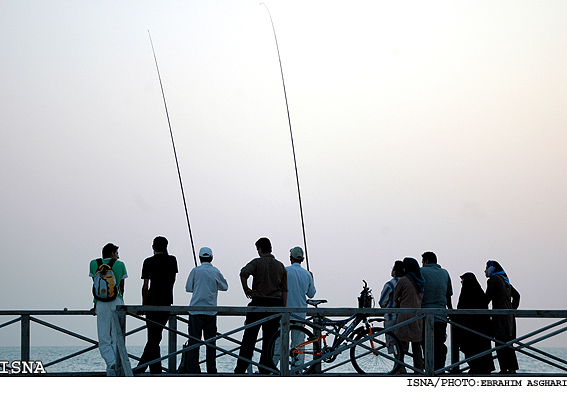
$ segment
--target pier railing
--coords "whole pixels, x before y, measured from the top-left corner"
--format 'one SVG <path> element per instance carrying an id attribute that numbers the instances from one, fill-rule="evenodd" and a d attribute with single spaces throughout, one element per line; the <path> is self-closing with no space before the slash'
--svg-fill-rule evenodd
<path id="1" fill-rule="evenodd" d="M 144 331 L 146 322 L 145 313 L 149 311 L 170 311 L 170 318 L 164 329 L 168 349 L 166 355 L 154 361 L 166 361 L 165 373 L 173 374 L 177 372 L 178 363 L 183 353 L 201 345 L 215 346 L 218 357 L 231 357 L 236 361 L 239 357 L 239 347 L 241 343 L 238 338 L 246 328 L 253 325 L 240 325 L 209 340 L 197 340 L 197 344 L 177 349 L 190 337 L 187 333 L 188 315 L 189 311 L 216 311 L 220 326 L 225 317 L 244 316 L 250 312 L 268 312 L 273 314 L 265 319 L 279 318 L 282 336 L 289 339 L 290 321 L 290 313 L 307 313 L 306 325 L 324 330 L 324 326 L 317 326 L 311 318 L 316 315 L 332 318 L 344 318 L 356 314 L 363 314 L 369 317 L 383 317 L 385 313 L 402 314 L 417 314 L 416 320 L 422 319 L 424 328 L 424 352 L 425 366 L 423 370 L 413 367 L 410 356 L 406 356 L 404 361 L 394 360 L 416 373 L 427 376 L 457 374 L 467 369 L 467 362 L 487 354 L 494 356 L 496 350 L 506 346 L 534 360 L 550 367 L 554 371 L 543 373 L 523 373 L 520 368 L 518 376 L 567 376 L 567 360 L 536 347 L 557 336 L 567 332 L 567 310 L 462 310 L 428 309 L 324 308 L 312 309 L 244 307 L 132 306 L 119 306 L 112 321 L 113 333 L 117 339 L 117 353 L 119 361 L 119 375 L 134 376 L 131 360 L 141 360 L 137 357 L 127 352 L 126 343 L 129 336 Z M 58 311 L 40 310 L 38 311 L 0 311 L 0 316 L 16 317 L 6 322 L 0 323 L 0 339 L 2 334 L 2 328 L 19 323 L 21 332 L 21 362 L 30 361 L 30 324 L 36 323 L 84 341 L 88 346 L 84 349 L 42 365 L 49 374 L 49 367 L 98 348 L 98 341 L 43 320 L 44 316 L 93 316 L 91 311 Z M 466 359 L 460 355 L 457 346 L 450 342 L 445 343 L 449 348 L 448 363 L 444 368 L 434 369 L 433 357 L 434 339 L 433 328 L 435 316 L 448 317 L 449 331 L 456 328 L 467 330 L 491 340 L 493 344 L 492 348 Z M 513 315 L 519 321 L 523 319 L 533 319 L 546 320 L 545 325 L 505 343 L 469 329 L 453 321 L 452 317 L 458 315 Z M 353 369 L 322 368 L 319 372 L 329 375 L 355 374 Z M 274 375 L 291 375 L 289 366 L 281 366 L 267 370 Z M 346 337 L 346 345 L 339 348 L 339 352 L 345 352 L 356 345 L 361 345 L 351 337 Z M 349 364 L 348 354 L 331 352 L 324 355 L 323 360 L 336 355 L 346 357 L 343 361 L 338 360 L 339 365 Z M 130 330 L 126 329 L 132 318 L 145 324 Z M 70 372 L 57 375 L 104 375 L 104 372 L 90 373 L 76 373 Z M 286 357 L 290 355 L 283 349 L 281 353 L 282 358 L 281 365 L 287 365 Z M 259 369 L 264 367 L 258 361 L 252 360 L 251 365 Z M 381 331 L 383 332 L 394 331 L 400 325 L 395 325 Z M 289 341 L 283 340 L 282 348 L 289 348 Z M 10 371 L 10 364 L 4 364 L 4 370 Z M 256 354 L 261 351 L 258 343 L 255 349 Z M 0 376 L 9 373 L 0 371 Z M 256 325 L 266 321 L 261 319 Z"/>

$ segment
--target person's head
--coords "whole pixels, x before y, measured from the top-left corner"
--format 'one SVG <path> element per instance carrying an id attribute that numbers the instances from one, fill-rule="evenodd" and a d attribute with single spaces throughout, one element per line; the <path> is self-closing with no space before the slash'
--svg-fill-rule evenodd
<path id="1" fill-rule="evenodd" d="M 503 269 L 499 262 L 493 260 L 489 260 L 486 264 L 485 274 L 487 278 L 498 272 L 503 271 Z"/>
<path id="2" fill-rule="evenodd" d="M 430 264 L 437 264 L 437 259 L 436 254 L 430 251 L 428 251 L 422 254 L 422 265 L 424 266 Z"/>
<path id="3" fill-rule="evenodd" d="M 102 257 L 103 259 L 112 258 L 118 258 L 118 251 L 119 247 L 111 243 L 108 243 L 103 247 L 102 252 Z"/>
<path id="4" fill-rule="evenodd" d="M 159 236 L 155 238 L 154 238 L 152 246 L 153 250 L 158 253 L 167 253 L 168 240 L 165 237 Z"/>
<path id="5" fill-rule="evenodd" d="M 403 261 L 403 265 L 404 271 L 406 275 L 410 273 L 412 273 L 419 277 L 421 276 L 419 265 L 416 259 L 410 257 L 406 257 Z"/>
<path id="6" fill-rule="evenodd" d="M 477 285 L 476 284 L 480 285 L 474 273 L 470 272 L 467 272 L 460 276 L 462 285 L 463 286 Z"/>
<path id="7" fill-rule="evenodd" d="M 206 262 L 212 262 L 213 258 L 213 254 L 211 249 L 208 247 L 202 247 L 199 252 L 199 258 L 201 263 Z"/>
<path id="8" fill-rule="evenodd" d="M 292 264 L 295 263 L 300 263 L 304 260 L 304 256 L 303 249 L 298 246 L 293 248 L 290 251 L 290 260 Z"/>
<path id="9" fill-rule="evenodd" d="M 391 273 L 392 277 L 403 277 L 405 274 L 403 265 L 403 261 L 399 260 L 395 261 L 395 262 Z"/>
<path id="10" fill-rule="evenodd" d="M 270 240 L 267 238 L 263 237 L 263 238 L 258 239 L 255 245 L 259 253 L 264 254 L 268 254 L 272 252 L 272 246 Z"/>

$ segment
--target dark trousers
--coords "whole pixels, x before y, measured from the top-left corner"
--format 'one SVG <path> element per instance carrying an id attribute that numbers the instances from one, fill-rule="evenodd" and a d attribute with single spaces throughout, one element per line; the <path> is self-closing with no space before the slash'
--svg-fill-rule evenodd
<path id="1" fill-rule="evenodd" d="M 497 357 L 501 372 L 506 372 L 515 371 L 519 369 L 516 354 L 514 349 L 509 347 L 504 347 L 496 351 Z M 496 335 L 495 339 L 505 343 L 514 339 L 514 337 L 510 336 L 506 336 Z M 495 343 L 496 347 L 501 344 Z"/>
<path id="2" fill-rule="evenodd" d="M 170 316 L 170 312 L 147 312 L 146 317 L 149 320 L 146 322 L 147 328 L 147 342 L 140 360 L 138 364 L 142 364 L 161 357 L 160 348 L 160 344 L 162 337 L 163 327 L 157 325 L 151 322 L 152 321 L 165 326 Z M 150 365 L 150 373 L 155 374 L 161 373 L 161 362 L 157 362 Z M 137 370 L 137 372 L 143 373 L 146 370 L 147 366 Z"/>
<path id="3" fill-rule="evenodd" d="M 260 365 L 271 367 L 272 363 L 267 353 L 270 340 L 279 328 L 280 318 L 275 318 L 261 324 L 245 329 L 239 355 L 246 359 L 252 359 L 253 354 L 260 327 L 262 327 L 262 345 L 260 361 Z M 279 307 L 283 306 L 283 299 L 265 298 L 254 298 L 247 306 L 268 307 Z M 247 313 L 245 323 L 247 325 L 275 314 L 273 313 L 258 313 Z M 235 371 L 236 374 L 244 374 L 248 366 L 249 362 L 242 359 L 238 359 Z M 259 374 L 269 374 L 269 371 L 259 366 Z"/>
<path id="4" fill-rule="evenodd" d="M 202 335 L 205 340 L 215 337 L 217 333 L 216 315 L 194 314 L 189 316 L 189 335 L 195 338 L 189 338 L 189 346 L 197 344 Z M 199 362 L 199 353 L 200 347 L 188 351 L 188 373 L 192 374 L 201 373 Z M 217 374 L 216 363 L 216 348 L 206 345 L 206 365 L 208 374 Z M 215 346 L 215 340 L 210 343 Z"/>
<path id="5" fill-rule="evenodd" d="M 435 320 L 434 323 L 434 369 L 437 370 L 445 367 L 447 353 L 448 351 L 446 344 L 445 344 L 447 336 L 446 332 L 447 326 L 447 322 Z M 422 341 L 422 346 L 425 354 L 425 341 Z M 424 330 L 424 336 L 425 334 L 425 328 Z"/>

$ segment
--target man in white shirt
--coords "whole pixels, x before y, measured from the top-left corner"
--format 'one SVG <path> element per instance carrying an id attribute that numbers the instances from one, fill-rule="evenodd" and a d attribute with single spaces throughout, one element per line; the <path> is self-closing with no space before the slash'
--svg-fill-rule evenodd
<path id="1" fill-rule="evenodd" d="M 290 259 L 291 265 L 286 267 L 288 278 L 288 288 L 287 307 L 300 308 L 307 308 L 306 297 L 313 298 L 316 292 L 313 276 L 311 272 L 303 268 L 301 264 L 304 258 L 304 254 L 301 247 L 295 247 L 290 250 Z M 304 334 L 300 331 L 296 330 L 291 330 L 291 343 L 292 347 L 301 343 L 305 340 Z M 292 322 L 299 323 L 298 320 L 302 320 L 306 318 L 306 313 L 293 313 L 291 316 Z M 299 360 L 302 364 L 304 355 L 301 355 Z"/>
<path id="2" fill-rule="evenodd" d="M 189 275 L 186 285 L 186 291 L 192 293 L 190 306 L 209 306 L 216 307 L 218 291 L 228 291 L 228 284 L 220 271 L 212 265 L 213 254 L 211 249 L 207 247 L 202 247 L 199 252 L 200 266 L 193 268 Z M 189 345 L 197 344 L 202 334 L 205 341 L 217 335 L 216 311 L 190 311 L 189 324 L 189 335 L 194 338 L 189 338 Z M 212 374 L 217 374 L 216 363 L 216 348 L 207 345 L 206 350 L 206 359 L 207 373 Z M 188 352 L 188 372 L 192 374 L 201 372 L 199 364 L 199 347 Z"/>
<path id="3" fill-rule="evenodd" d="M 290 250 L 290 259 L 291 265 L 286 268 L 288 276 L 288 292 L 287 307 L 300 308 L 307 308 L 306 297 L 313 298 L 316 292 L 312 273 L 303 268 L 301 264 L 304 258 L 302 247 L 295 247 Z M 292 313 L 292 319 L 305 319 L 306 313 Z"/>

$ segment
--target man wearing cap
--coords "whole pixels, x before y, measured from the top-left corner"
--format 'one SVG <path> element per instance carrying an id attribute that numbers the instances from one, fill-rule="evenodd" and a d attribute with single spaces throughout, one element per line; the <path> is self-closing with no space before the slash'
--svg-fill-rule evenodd
<path id="1" fill-rule="evenodd" d="M 287 307 L 300 308 L 307 308 L 306 297 L 313 298 L 316 292 L 312 273 L 303 268 L 301 264 L 304 259 L 304 254 L 301 247 L 295 247 L 290 250 L 290 259 L 291 265 L 286 267 L 288 278 L 288 290 Z M 292 319 L 305 319 L 306 313 L 292 313 Z"/>
<path id="2" fill-rule="evenodd" d="M 213 255 L 212 250 L 208 247 L 202 247 L 199 252 L 199 257 L 201 265 L 192 269 L 189 275 L 186 285 L 186 291 L 192 293 L 190 306 L 203 306 L 216 307 L 217 303 L 218 291 L 228 291 L 228 283 L 218 268 L 212 265 Z M 216 311 L 189 311 L 189 326 L 188 331 L 190 336 L 189 341 L 189 346 L 197 344 L 202 335 L 205 340 L 215 337 L 217 333 L 217 323 Z M 214 346 L 215 342 L 211 342 L 212 346 L 206 346 L 206 365 L 208 374 L 216 374 L 216 350 Z M 193 374 L 200 373 L 199 358 L 199 346 L 188 352 L 188 373 Z"/>
<path id="3" fill-rule="evenodd" d="M 259 257 L 254 259 L 241 269 L 240 276 L 242 287 L 245 294 L 252 301 L 247 306 L 270 307 L 285 307 L 287 299 L 287 272 L 284 265 L 273 256 L 271 243 L 268 238 L 260 238 L 255 244 Z M 260 326 L 256 325 L 245 329 L 239 356 L 235 370 L 235 374 L 244 374 L 249 364 L 248 360 L 252 358 L 253 353 Z M 262 323 L 262 348 L 260 360 L 260 365 L 267 367 L 273 366 L 267 352 L 270 339 L 278 330 L 280 318 L 274 318 Z M 273 315 L 273 313 L 248 312 L 246 316 L 245 324 L 248 325 Z M 263 367 L 259 367 L 259 374 L 268 374 L 269 370 Z M 253 276 L 252 289 L 249 288 L 247 281 L 250 276 Z"/>
<path id="4" fill-rule="evenodd" d="M 306 297 L 313 298 L 316 292 L 312 273 L 303 268 L 301 264 L 304 259 L 304 254 L 301 247 L 295 247 L 290 250 L 290 259 L 291 265 L 286 267 L 288 278 L 288 290 L 287 307 L 298 308 L 307 308 Z M 305 341 L 305 334 L 298 330 L 291 330 L 291 345 L 293 347 Z M 298 323 L 306 318 L 306 313 L 292 313 L 291 316 L 292 323 Z M 302 365 L 304 360 L 304 354 L 300 354 L 298 360 Z"/>

